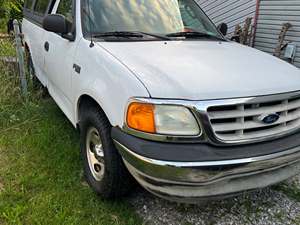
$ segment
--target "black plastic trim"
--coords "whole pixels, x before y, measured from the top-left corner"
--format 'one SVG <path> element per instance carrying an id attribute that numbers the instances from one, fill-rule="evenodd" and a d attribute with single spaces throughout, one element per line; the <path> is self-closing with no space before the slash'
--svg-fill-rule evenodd
<path id="1" fill-rule="evenodd" d="M 55 4 L 57 0 L 48 0 L 48 6 L 45 13 L 39 13 L 35 11 L 34 10 L 35 6 L 37 2 L 37 0 L 35 0 L 30 8 L 23 8 L 23 12 L 24 18 L 28 20 L 41 27 L 42 27 L 43 18 L 52 11 Z"/>
<path id="2" fill-rule="evenodd" d="M 153 159 L 167 161 L 190 162 L 216 161 L 225 160 L 239 159 L 263 156 L 280 152 L 300 146 L 300 132 L 286 137 L 271 141 L 252 144 L 237 146 L 227 146 L 225 147 L 213 146 L 209 144 L 198 143 L 192 144 L 166 143 L 150 141 L 135 137 L 124 132 L 119 128 L 114 127 L 112 130 L 112 138 L 128 148 L 130 150 L 142 156 Z"/>
<path id="3" fill-rule="evenodd" d="M 31 9 L 24 8 L 23 11 L 24 18 L 36 25 L 42 28 L 43 28 L 43 21 L 46 15 L 52 13 L 54 6 L 57 0 L 50 0 L 49 3 L 47 10 L 47 11 L 44 15 L 39 13 L 38 13 Z M 55 34 L 60 36 L 62 36 L 61 37 L 70 41 L 75 41 L 76 37 L 76 1 L 74 0 L 72 1 L 73 7 L 73 15 L 74 19 L 71 30 L 72 35 L 67 35 L 63 36 L 58 34 Z M 36 2 L 36 0 L 34 3 L 35 6 Z"/>

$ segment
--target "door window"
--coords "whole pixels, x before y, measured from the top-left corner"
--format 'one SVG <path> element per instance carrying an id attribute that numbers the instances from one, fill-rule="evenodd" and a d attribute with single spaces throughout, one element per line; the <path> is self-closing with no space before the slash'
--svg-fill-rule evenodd
<path id="1" fill-rule="evenodd" d="M 35 5 L 34 11 L 39 12 L 37 13 L 45 14 L 49 4 L 49 0 L 37 0 L 36 4 Z"/>
<path id="2" fill-rule="evenodd" d="M 25 3 L 25 8 L 30 9 L 32 9 L 33 1 L 34 0 L 26 0 Z"/>
<path id="3" fill-rule="evenodd" d="M 65 17 L 68 21 L 69 22 L 72 24 L 73 24 L 73 0 L 61 0 L 58 7 L 57 12 L 57 14 L 61 14 L 61 15 L 65 16 Z"/>

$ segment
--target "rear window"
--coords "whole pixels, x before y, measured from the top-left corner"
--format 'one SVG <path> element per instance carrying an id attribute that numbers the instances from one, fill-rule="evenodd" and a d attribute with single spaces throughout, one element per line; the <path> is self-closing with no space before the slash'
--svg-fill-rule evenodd
<path id="1" fill-rule="evenodd" d="M 37 0 L 34 8 L 34 11 L 42 14 L 45 14 L 49 4 L 49 0 Z"/>
<path id="2" fill-rule="evenodd" d="M 31 9 L 32 8 L 33 2 L 35 0 L 26 0 L 24 6 L 26 7 L 24 8 Z"/>

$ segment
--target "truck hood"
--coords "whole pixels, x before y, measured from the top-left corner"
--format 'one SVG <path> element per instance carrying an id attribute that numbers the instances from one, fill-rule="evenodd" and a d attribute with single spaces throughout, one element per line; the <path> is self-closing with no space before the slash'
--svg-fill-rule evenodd
<path id="1" fill-rule="evenodd" d="M 151 42 L 104 42 L 98 43 L 132 71 L 145 86 L 152 98 L 171 98 L 180 99 L 201 100 L 242 97 L 265 95 L 295 91 L 300 90 L 300 70 L 293 66 L 281 60 L 260 51 L 231 42 L 201 41 L 171 41 L 167 42 L 159 41 Z"/>

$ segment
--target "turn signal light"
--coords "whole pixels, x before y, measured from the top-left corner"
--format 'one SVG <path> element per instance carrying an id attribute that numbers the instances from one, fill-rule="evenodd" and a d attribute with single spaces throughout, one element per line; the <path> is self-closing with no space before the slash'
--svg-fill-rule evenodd
<path id="1" fill-rule="evenodd" d="M 151 133 L 155 133 L 156 131 L 155 126 L 154 105 L 151 104 L 134 102 L 129 105 L 127 112 L 127 124 L 130 128 L 144 132 Z"/>

